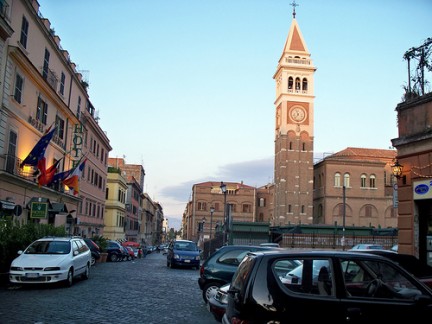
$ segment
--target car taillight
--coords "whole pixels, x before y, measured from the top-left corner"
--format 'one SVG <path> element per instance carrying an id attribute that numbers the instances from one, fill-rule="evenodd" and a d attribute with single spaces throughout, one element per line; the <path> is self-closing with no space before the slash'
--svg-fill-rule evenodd
<path id="1" fill-rule="evenodd" d="M 200 269 L 199 273 L 200 271 L 200 276 L 203 276 L 204 272 L 204 266 L 202 265 L 201 264 Z"/>
<path id="2" fill-rule="evenodd" d="M 230 323 L 233 324 L 249 324 L 249 321 L 247 320 L 243 320 L 236 317 L 232 317 Z"/>

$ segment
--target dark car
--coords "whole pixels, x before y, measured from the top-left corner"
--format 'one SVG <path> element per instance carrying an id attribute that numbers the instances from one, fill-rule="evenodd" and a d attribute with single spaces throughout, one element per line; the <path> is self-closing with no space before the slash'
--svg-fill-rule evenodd
<path id="1" fill-rule="evenodd" d="M 119 242 L 111 240 L 110 239 L 107 243 L 107 251 L 108 255 L 107 260 L 113 262 L 117 261 L 121 261 L 123 260 L 125 256 L 125 252 Z"/>
<path id="2" fill-rule="evenodd" d="M 229 246 L 224 246 L 217 250 L 208 258 L 204 261 L 200 268 L 200 276 L 198 279 L 198 284 L 202 292 L 202 296 L 205 303 L 207 303 L 209 297 L 215 294 L 218 288 L 225 284 L 230 282 L 233 275 L 244 256 L 251 251 L 274 249 L 277 249 L 273 247 L 260 246 L 242 245 L 227 245 Z"/>
<path id="3" fill-rule="evenodd" d="M 91 265 L 93 266 L 96 262 L 96 261 L 100 259 L 100 252 L 101 252 L 99 247 L 92 239 L 88 238 L 84 238 L 83 240 L 84 240 L 86 244 L 89 248 L 91 252 Z"/>
<path id="4" fill-rule="evenodd" d="M 228 303 L 222 322 L 226 324 L 239 323 L 284 323 L 307 322 L 356 323 L 403 322 L 423 321 L 432 316 L 432 291 L 424 284 L 399 265 L 387 258 L 375 254 L 338 251 L 312 251 L 262 251 L 249 253 L 242 261 L 233 276 L 228 294 Z M 300 261 L 302 270 L 298 278 L 287 283 L 283 283 L 284 274 L 275 269 L 282 269 L 281 265 L 291 260 Z M 313 280 L 317 272 L 317 280 Z"/>
<path id="5" fill-rule="evenodd" d="M 188 240 L 174 240 L 168 245 L 167 258 L 167 267 L 173 268 L 177 267 L 190 268 L 194 268 L 199 269 L 200 263 L 200 251 L 196 243 L 192 241 Z"/>
<path id="6" fill-rule="evenodd" d="M 399 253 L 395 253 L 391 251 L 379 250 L 372 250 L 364 252 L 380 255 L 388 258 L 397 263 L 415 276 L 421 281 L 427 285 L 432 288 L 432 267 L 422 262 L 416 257 L 414 255 Z"/>
<path id="7" fill-rule="evenodd" d="M 230 283 L 228 283 L 218 288 L 213 296 L 210 296 L 207 303 L 207 307 L 209 311 L 214 317 L 218 322 L 221 322 L 226 310 L 228 299 L 228 291 L 230 287 Z"/>

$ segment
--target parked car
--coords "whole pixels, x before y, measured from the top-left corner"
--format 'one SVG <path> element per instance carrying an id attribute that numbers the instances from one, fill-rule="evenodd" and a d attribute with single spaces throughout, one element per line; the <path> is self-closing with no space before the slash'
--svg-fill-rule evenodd
<path id="1" fill-rule="evenodd" d="M 183 267 L 199 269 L 200 265 L 200 251 L 196 243 L 192 241 L 188 240 L 173 240 L 169 245 L 168 249 L 167 258 L 167 267 L 173 268 L 178 267 Z"/>
<path id="2" fill-rule="evenodd" d="M 228 293 L 227 293 L 230 287 L 230 283 L 223 285 L 217 289 L 215 294 L 209 297 L 207 305 L 207 307 L 209 311 L 214 317 L 218 322 L 221 322 L 224 314 L 225 314 L 226 309 L 228 301 Z"/>
<path id="3" fill-rule="evenodd" d="M 383 246 L 379 244 L 358 244 L 354 246 L 348 251 L 353 251 L 368 250 L 372 249 L 377 250 L 385 250 L 384 246 Z"/>
<path id="4" fill-rule="evenodd" d="M 81 237 L 44 237 L 33 242 L 23 251 L 18 251 L 18 257 L 13 260 L 10 267 L 9 278 L 10 282 L 14 284 L 29 284 L 52 283 L 63 282 L 66 287 L 72 286 L 74 278 L 81 277 L 88 280 L 91 266 L 91 253 L 89 248 Z"/>
<path id="5" fill-rule="evenodd" d="M 132 260 L 132 256 L 130 255 L 129 251 L 126 247 L 122 246 L 121 245 L 122 255 L 122 261 L 128 261 Z"/>
<path id="6" fill-rule="evenodd" d="M 385 251 L 379 250 L 370 250 L 365 252 L 380 255 L 388 258 L 397 263 L 420 280 L 427 285 L 432 288 L 432 267 L 422 262 L 416 257 L 414 255 L 398 253 L 394 253 L 390 251 L 384 250 Z"/>
<path id="7" fill-rule="evenodd" d="M 115 262 L 118 261 L 122 261 L 124 257 L 124 253 L 125 253 L 120 243 L 116 241 L 110 240 L 107 243 L 107 251 L 108 255 L 107 257 L 107 261 Z"/>
<path id="8" fill-rule="evenodd" d="M 233 275 L 244 256 L 250 251 L 254 251 L 271 249 L 275 249 L 274 247 L 243 245 L 228 245 L 222 247 L 217 250 L 208 258 L 203 262 L 200 268 L 200 276 L 198 279 L 198 284 L 202 292 L 202 296 L 205 303 L 207 303 L 209 298 L 216 293 L 217 289 L 223 285 L 230 282 Z"/>
<path id="9" fill-rule="evenodd" d="M 128 246 L 124 247 L 127 249 L 129 256 L 128 260 L 133 260 L 138 256 L 136 255 L 135 254 L 135 253 L 132 247 Z"/>
<path id="10" fill-rule="evenodd" d="M 298 322 L 365 323 L 423 321 L 432 316 L 432 291 L 425 285 L 396 263 L 387 258 L 369 253 L 359 253 L 343 251 L 261 251 L 248 253 L 235 272 L 228 293 L 228 304 L 222 320 L 223 324 L 242 323 L 279 323 Z M 284 284 L 281 279 L 281 273 L 274 270 L 281 262 L 285 263 L 290 260 L 302 262 L 302 271 L 299 282 Z M 313 267 L 315 262 L 325 263 L 329 266 L 320 266 L 317 281 L 313 280 Z"/>
<path id="11" fill-rule="evenodd" d="M 265 242 L 264 243 L 260 243 L 260 246 L 275 247 L 280 247 L 279 243 Z"/>
<path id="12" fill-rule="evenodd" d="M 86 243 L 89 248 L 91 252 L 91 265 L 93 266 L 96 262 L 96 261 L 100 259 L 100 252 L 101 252 L 99 247 L 92 239 L 88 238 L 84 238 L 85 243 Z"/>

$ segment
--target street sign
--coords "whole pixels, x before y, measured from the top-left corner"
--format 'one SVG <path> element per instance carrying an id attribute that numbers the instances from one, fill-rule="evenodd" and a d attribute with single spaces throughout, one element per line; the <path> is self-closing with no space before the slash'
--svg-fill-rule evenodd
<path id="1" fill-rule="evenodd" d="M 42 218 L 46 218 L 48 214 L 48 203 L 36 202 L 32 202 L 31 205 L 31 211 L 30 218 L 36 218 L 40 219 Z"/>

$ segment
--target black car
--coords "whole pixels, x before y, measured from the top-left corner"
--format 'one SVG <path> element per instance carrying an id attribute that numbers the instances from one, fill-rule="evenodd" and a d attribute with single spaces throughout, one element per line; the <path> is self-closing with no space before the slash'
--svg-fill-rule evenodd
<path id="1" fill-rule="evenodd" d="M 224 246 L 217 250 L 208 258 L 204 261 L 200 267 L 200 276 L 197 283 L 202 291 L 202 296 L 205 303 L 207 303 L 209 297 L 215 294 L 218 288 L 225 284 L 230 282 L 233 275 L 244 256 L 251 251 L 274 249 L 277 249 L 273 247 L 258 246 L 244 245 L 227 245 L 229 246 Z"/>
<path id="2" fill-rule="evenodd" d="M 101 252 L 99 247 L 92 239 L 88 238 L 84 238 L 83 240 L 84 240 L 86 244 L 89 248 L 91 252 L 91 265 L 93 266 L 96 262 L 96 261 L 100 259 L 100 252 Z"/>
<path id="3" fill-rule="evenodd" d="M 326 251 L 312 251 L 262 251 L 250 253 L 244 258 L 233 276 L 228 294 L 228 304 L 222 320 L 223 324 L 242 323 L 293 323 L 298 322 L 365 323 L 394 322 L 419 322 L 432 317 L 432 291 L 424 284 L 399 265 L 387 258 L 373 254 L 330 250 Z M 295 269 L 283 274 L 282 270 L 287 261 L 300 261 L 299 272 Z"/>
<path id="4" fill-rule="evenodd" d="M 126 258 L 127 260 L 127 257 L 123 248 L 119 242 L 111 240 L 110 239 L 107 243 L 107 252 L 108 254 L 107 261 L 115 262 L 116 261 L 121 261 L 125 259 Z"/>

